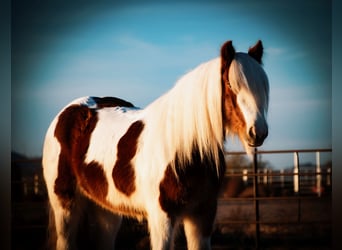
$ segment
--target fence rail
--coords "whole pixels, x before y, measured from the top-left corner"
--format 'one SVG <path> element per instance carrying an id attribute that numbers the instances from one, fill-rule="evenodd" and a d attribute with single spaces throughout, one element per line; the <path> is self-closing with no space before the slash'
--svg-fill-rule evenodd
<path id="1" fill-rule="evenodd" d="M 252 201 L 254 206 L 254 219 L 236 220 L 226 220 L 219 222 L 223 224 L 254 224 L 255 248 L 260 249 L 260 225 L 280 224 L 284 225 L 313 224 L 328 224 L 331 228 L 331 216 L 325 216 L 329 219 L 313 219 L 306 221 L 302 219 L 302 202 L 306 200 L 315 200 L 320 199 L 321 192 L 322 176 L 325 176 L 331 180 L 331 168 L 324 172 L 321 171 L 320 153 L 333 151 L 331 149 L 323 148 L 321 149 L 304 149 L 282 150 L 260 150 L 255 149 L 253 156 L 253 165 L 252 172 L 229 173 L 225 174 L 229 177 L 240 177 L 246 179 L 252 176 L 253 180 L 253 196 L 241 198 L 238 197 L 221 199 L 221 204 L 237 201 Z M 287 219 L 283 220 L 266 220 L 260 218 L 260 202 L 264 201 L 272 201 L 276 202 L 281 201 L 295 201 L 297 206 L 297 220 L 292 220 Z M 261 197 L 259 194 L 259 177 L 293 177 L 294 195 L 277 197 Z M 260 172 L 258 166 L 258 156 L 264 154 L 288 154 L 293 153 L 294 166 L 292 172 L 286 172 L 282 171 L 276 172 Z M 318 196 L 303 196 L 301 192 L 301 177 L 309 177 L 307 176 L 316 177 L 316 184 Z M 304 154 L 307 153 L 316 153 L 316 165 L 314 171 L 306 172 L 300 171 L 301 169 L 299 154 Z M 227 152 L 226 155 L 245 155 L 245 152 Z M 331 191 L 328 196 L 329 202 L 331 202 Z M 332 185 L 330 181 L 328 185 Z"/>
<path id="2" fill-rule="evenodd" d="M 326 203 L 331 204 L 331 191 L 321 191 L 324 189 L 331 188 L 331 178 L 332 172 L 331 168 L 327 169 L 323 169 L 320 161 L 320 153 L 328 153 L 333 150 L 324 148 L 322 149 L 304 149 L 282 150 L 254 150 L 252 165 L 247 172 L 240 168 L 238 171 L 226 171 L 226 179 L 233 178 L 240 180 L 244 184 L 243 188 L 250 188 L 249 196 L 242 196 L 226 197 L 223 195 L 219 200 L 219 209 L 233 211 L 232 213 L 239 213 L 242 209 L 246 209 L 248 217 L 244 218 L 233 218 L 229 216 L 217 221 L 217 228 L 224 228 L 228 225 L 246 225 L 253 226 L 254 248 L 259 249 L 261 245 L 261 236 L 265 231 L 264 226 L 281 225 L 285 226 L 308 225 L 323 225 L 331 229 L 331 210 L 327 211 L 327 215 L 322 217 L 308 218 L 303 210 L 307 209 L 307 202 L 314 211 L 316 204 Z M 24 159 L 12 161 L 12 213 L 16 213 L 12 216 L 12 228 L 20 230 L 24 230 L 41 228 L 42 229 L 46 228 L 46 219 L 41 220 L 36 218 L 40 217 L 37 211 L 32 211 L 33 222 L 27 223 L 27 220 L 22 213 L 28 214 L 28 207 L 35 209 L 39 206 L 41 213 L 47 214 L 46 200 L 47 198 L 46 190 L 42 175 L 41 159 L 27 160 Z M 265 171 L 258 166 L 259 162 L 258 156 L 265 154 L 293 154 L 293 169 Z M 275 207 L 283 202 L 287 204 L 283 206 L 291 206 L 296 214 L 292 213 L 291 218 L 283 217 L 276 219 L 265 216 L 265 210 L 270 214 Z M 316 153 L 316 163 L 311 167 L 310 171 L 302 169 L 299 155 L 308 153 Z M 278 187 L 280 190 L 291 189 L 290 194 L 272 195 L 266 195 L 262 193 L 262 187 L 267 186 Z M 245 155 L 245 152 L 226 152 L 227 156 Z M 18 167 L 22 172 L 13 178 L 13 169 L 15 166 L 18 172 Z M 315 189 L 315 192 L 307 193 L 308 186 Z M 24 169 L 28 163 L 31 167 L 30 171 Z"/>
<path id="3" fill-rule="evenodd" d="M 332 149 L 328 148 L 319 148 L 317 149 L 297 149 L 279 150 L 259 150 L 255 149 L 256 154 L 276 154 L 293 153 L 295 152 L 300 153 L 304 153 L 323 152 L 332 152 Z M 247 152 L 241 151 L 230 151 L 232 152 L 227 151 L 226 154 L 233 155 L 245 155 L 246 153 Z"/>

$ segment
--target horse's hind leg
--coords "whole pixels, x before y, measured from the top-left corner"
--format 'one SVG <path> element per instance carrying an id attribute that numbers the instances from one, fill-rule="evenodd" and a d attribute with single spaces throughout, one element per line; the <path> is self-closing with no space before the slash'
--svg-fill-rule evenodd
<path id="1" fill-rule="evenodd" d="M 56 246 L 56 250 L 65 250 L 74 249 L 76 248 L 75 244 L 76 244 L 75 238 L 73 237 L 75 233 L 74 232 L 76 229 L 76 225 L 72 225 L 71 221 L 72 219 L 70 215 L 70 212 L 63 209 L 58 209 L 54 211 L 55 215 L 55 220 L 57 239 Z"/>
<path id="2" fill-rule="evenodd" d="M 54 217 L 54 221 L 56 236 L 56 250 L 68 250 L 77 249 L 76 242 L 76 238 L 79 221 L 82 215 L 82 205 L 79 200 L 73 202 L 73 204 L 67 207 L 63 207 L 57 197 L 54 199 L 50 197 L 50 203 L 53 210 Z"/>
<path id="3" fill-rule="evenodd" d="M 122 220 L 122 216 L 113 213 L 97 205 L 91 201 L 89 201 L 89 205 L 87 208 L 87 215 L 89 223 L 89 227 L 91 228 L 90 232 L 90 236 L 92 237 L 95 242 L 97 249 L 109 250 L 113 250 L 115 247 L 115 241 L 116 237 L 121 225 Z"/>

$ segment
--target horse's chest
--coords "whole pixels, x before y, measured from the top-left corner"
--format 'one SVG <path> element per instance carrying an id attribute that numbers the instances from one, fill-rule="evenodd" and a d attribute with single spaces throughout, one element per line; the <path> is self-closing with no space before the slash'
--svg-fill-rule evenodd
<path id="1" fill-rule="evenodd" d="M 217 197 L 220 187 L 224 170 L 224 164 L 221 164 L 219 177 L 217 173 L 216 168 L 210 160 L 204 160 L 195 159 L 193 163 L 188 165 L 183 170 L 176 167 L 178 176 L 176 176 L 170 165 L 166 169 L 164 176 L 159 186 L 160 193 L 159 202 L 163 210 L 171 216 L 176 216 L 185 211 L 196 209 L 201 206 L 205 206 L 210 203 L 216 203 Z"/>

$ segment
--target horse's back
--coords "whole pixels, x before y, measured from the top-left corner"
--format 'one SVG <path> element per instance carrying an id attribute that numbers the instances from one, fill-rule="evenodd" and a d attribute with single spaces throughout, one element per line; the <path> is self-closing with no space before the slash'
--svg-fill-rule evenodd
<path id="1" fill-rule="evenodd" d="M 76 188 L 76 182 L 80 182 L 77 177 L 87 175 L 87 177 L 96 176 L 101 176 L 106 180 L 104 166 L 94 166 L 95 163 L 104 164 L 110 157 L 113 162 L 116 155 L 114 153 L 115 145 L 139 111 L 131 103 L 121 99 L 113 97 L 83 97 L 73 101 L 61 110 L 51 123 L 47 131 L 44 143 L 43 152 L 43 166 L 44 176 L 48 189 L 50 195 L 57 195 L 60 200 L 68 200 L 73 196 Z M 86 169 L 91 169 L 83 167 L 91 164 L 93 167 L 90 173 L 80 172 L 81 168 Z M 105 192 L 99 191 L 96 195 L 104 196 Z"/>

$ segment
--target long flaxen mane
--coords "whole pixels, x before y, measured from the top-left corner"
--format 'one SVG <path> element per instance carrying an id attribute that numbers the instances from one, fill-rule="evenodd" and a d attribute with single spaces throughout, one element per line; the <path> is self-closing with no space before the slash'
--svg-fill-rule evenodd
<path id="1" fill-rule="evenodd" d="M 206 63 L 202 64 L 179 79 L 173 88 L 146 108 L 147 115 L 152 115 L 148 119 L 152 121 L 146 129 L 150 136 L 157 139 L 152 145 L 158 147 L 164 159 L 172 164 L 176 154 L 177 160 L 182 164 L 190 163 L 192 160 L 192 155 L 194 148 L 199 151 L 201 158 L 209 155 L 218 165 L 219 159 L 219 152 L 222 151 L 224 134 L 222 122 L 222 92 L 220 68 L 221 62 L 219 57 Z"/>

